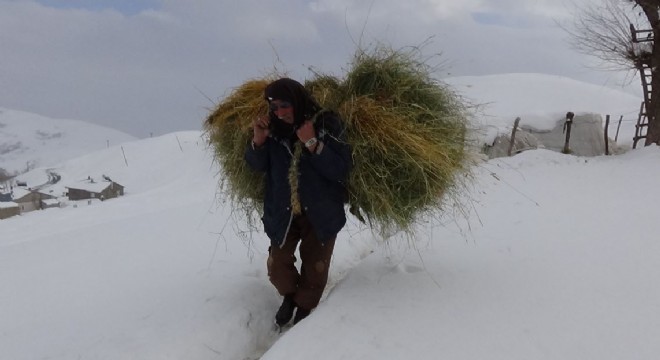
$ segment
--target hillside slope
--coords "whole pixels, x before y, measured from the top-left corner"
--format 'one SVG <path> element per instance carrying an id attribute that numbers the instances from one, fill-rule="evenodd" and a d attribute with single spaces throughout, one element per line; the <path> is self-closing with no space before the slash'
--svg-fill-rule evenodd
<path id="1" fill-rule="evenodd" d="M 52 165 L 97 150 L 125 142 L 136 140 L 134 136 L 112 129 L 77 120 L 55 119 L 26 112 L 0 108 L 0 167 L 9 173 L 21 173 L 33 168 Z"/>

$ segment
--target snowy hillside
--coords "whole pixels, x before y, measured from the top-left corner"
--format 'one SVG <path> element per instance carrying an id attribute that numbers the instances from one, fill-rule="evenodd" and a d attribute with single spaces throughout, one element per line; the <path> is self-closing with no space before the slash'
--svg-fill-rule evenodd
<path id="1" fill-rule="evenodd" d="M 11 174 L 25 172 L 26 169 L 52 165 L 90 152 L 136 139 L 132 136 L 116 130 L 81 121 L 50 118 L 30 113 L 0 108 L 0 167 Z"/>
<path id="2" fill-rule="evenodd" d="M 261 231 L 246 232 L 245 220 L 216 195 L 219 169 L 211 157 L 200 132 L 190 131 L 116 145 L 22 175 L 26 182 L 42 182 L 46 169 L 55 169 L 64 184 L 98 174 L 106 174 L 126 187 L 125 197 L 27 213 L 0 221 L 0 359 L 24 360 L 43 359 L 416 359 L 653 360 L 660 351 L 660 265 L 657 260 L 660 244 L 649 225 L 656 221 L 660 192 L 654 190 L 660 170 L 660 150 L 657 146 L 630 151 L 624 155 L 582 158 L 544 150 L 529 150 L 513 157 L 489 160 L 474 167 L 474 183 L 464 194 L 466 217 L 448 215 L 419 225 L 415 241 L 397 235 L 385 242 L 353 218 L 339 235 L 332 262 L 329 289 L 319 306 L 308 318 L 281 335 L 272 328 L 273 317 L 281 299 L 270 284 L 265 269 L 268 241 Z M 609 105 L 626 107 L 623 98 L 605 98 Z M 515 91 L 505 86 L 497 93 L 501 101 Z M 472 78 L 472 86 L 479 88 L 478 78 Z M 566 90 L 554 94 L 577 94 Z M 600 98 L 588 92 L 583 97 Z"/>
<path id="3" fill-rule="evenodd" d="M 67 187 L 86 180 L 88 177 L 99 178 L 104 175 L 126 187 L 126 194 L 134 194 L 153 191 L 161 186 L 187 186 L 187 183 L 181 184 L 183 172 L 185 181 L 191 180 L 188 176 L 208 177 L 207 173 L 199 174 L 199 172 L 191 171 L 190 166 L 199 166 L 198 161 L 186 161 L 187 156 L 203 156 L 205 143 L 199 130 L 169 134 L 156 138 L 151 138 L 129 142 L 85 155 L 56 165 L 43 168 L 38 168 L 16 178 L 30 186 L 36 186 L 47 182 L 49 173 L 57 173 L 62 179 L 56 184 L 43 189 L 58 195 L 64 193 Z M 191 143 L 193 154 L 185 153 L 183 146 L 187 143 Z M 211 160 L 203 170 L 208 171 L 211 165 Z"/>
<path id="4" fill-rule="evenodd" d="M 62 176 L 61 185 L 84 178 L 89 174 L 106 174 L 126 187 L 126 196 L 105 201 L 33 212 L 0 221 L 0 299 L 5 299 L 0 310 L 0 347 L 9 359 L 28 359 L 50 357 L 56 359 L 84 358 L 201 359 L 214 354 L 213 350 L 219 347 L 229 360 L 263 352 L 274 338 L 270 332 L 272 309 L 278 300 L 267 282 L 262 266 L 268 243 L 262 233 L 238 235 L 248 227 L 216 195 L 218 170 L 210 155 L 200 132 L 190 131 L 136 141 L 96 152 L 50 168 Z M 337 279 L 372 249 L 365 244 L 373 239 L 353 239 L 346 233 L 342 244 L 338 245 L 333 277 Z M 35 169 L 19 178 L 29 182 L 38 182 L 46 169 Z M 255 327 L 265 331 L 252 337 Z"/>
<path id="5" fill-rule="evenodd" d="M 461 94 L 474 103 L 480 105 L 478 123 L 484 127 L 484 142 L 490 142 L 498 134 L 510 134 L 510 129 L 516 117 L 521 117 L 521 126 L 530 126 L 539 130 L 550 130 L 556 125 L 556 121 L 565 118 L 566 112 L 600 114 L 604 122 L 606 114 L 611 116 L 610 134 L 614 137 L 619 118 L 623 115 L 619 139 L 619 144 L 628 144 L 632 142 L 639 109 L 642 99 L 620 90 L 577 81 L 569 78 L 542 74 L 514 73 L 474 77 L 470 76 L 449 78 L 444 80 Z"/>

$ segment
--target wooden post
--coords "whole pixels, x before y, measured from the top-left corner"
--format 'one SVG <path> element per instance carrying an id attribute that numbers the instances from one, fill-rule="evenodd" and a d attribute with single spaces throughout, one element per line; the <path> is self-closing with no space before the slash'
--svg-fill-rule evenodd
<path id="1" fill-rule="evenodd" d="M 126 166 L 128 166 L 127 158 L 126 157 L 123 146 L 121 146 L 122 153 L 125 161 Z"/>
<path id="2" fill-rule="evenodd" d="M 566 134 L 565 144 L 563 150 L 561 151 L 565 154 L 569 154 L 570 152 L 570 148 L 569 146 L 571 129 L 572 121 L 573 123 L 574 113 L 569 111 L 566 115 L 566 120 L 564 125 L 564 129 Z"/>
<path id="3" fill-rule="evenodd" d="M 178 136 L 179 135 L 175 136 L 180 149 L 182 153 L 184 152 L 182 148 L 181 144 L 179 140 Z"/>
<path id="4" fill-rule="evenodd" d="M 623 115 L 621 115 L 619 120 L 618 122 L 617 129 L 615 137 L 615 142 L 619 141 L 618 140 L 618 137 L 621 124 L 622 123 Z"/>
<path id="5" fill-rule="evenodd" d="M 609 155 L 609 145 L 608 130 L 610 122 L 610 114 L 606 115 L 606 121 L 604 131 L 605 151 L 605 155 Z"/>
<path id="6" fill-rule="evenodd" d="M 517 117 L 514 122 L 514 124 L 510 141 L 510 144 L 507 153 L 508 156 L 511 156 L 514 145 L 515 139 L 515 135 L 517 131 L 518 126 L 520 121 L 520 117 Z"/>

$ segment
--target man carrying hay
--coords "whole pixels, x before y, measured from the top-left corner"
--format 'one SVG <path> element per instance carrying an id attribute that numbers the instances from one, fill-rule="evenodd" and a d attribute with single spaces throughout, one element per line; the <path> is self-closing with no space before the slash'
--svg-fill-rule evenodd
<path id="1" fill-rule="evenodd" d="M 344 125 L 337 114 L 323 110 L 300 83 L 288 78 L 282 78 L 271 83 L 266 87 L 264 95 L 269 107 L 268 115 L 261 116 L 253 122 L 253 138 L 245 153 L 245 160 L 252 169 L 265 174 L 264 210 L 262 219 L 265 231 L 271 241 L 267 265 L 270 281 L 284 298 L 275 318 L 276 324 L 285 325 L 294 317 L 294 325 L 304 318 L 318 305 L 327 281 L 330 261 L 337 233 L 342 229 L 346 221 L 344 206 L 346 190 L 345 184 L 351 168 L 351 150 L 345 139 Z M 301 262 L 300 273 L 295 265 L 296 260 L 295 253 L 298 243 Z"/>

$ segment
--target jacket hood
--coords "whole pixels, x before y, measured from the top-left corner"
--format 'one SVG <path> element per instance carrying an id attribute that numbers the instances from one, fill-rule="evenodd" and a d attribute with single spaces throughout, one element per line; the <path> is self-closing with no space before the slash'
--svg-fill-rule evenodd
<path id="1" fill-rule="evenodd" d="M 293 129 L 290 130 L 274 113 L 275 112 L 269 110 L 269 114 L 271 119 L 271 123 L 276 124 L 275 132 L 277 136 L 286 137 L 277 130 L 282 130 L 286 132 L 297 129 L 307 119 L 311 119 L 316 113 L 322 109 L 320 106 L 312 97 L 302 84 L 290 78 L 281 78 L 270 83 L 266 88 L 264 92 L 264 97 L 269 103 L 274 100 L 288 101 L 292 104 L 294 111 L 294 120 Z"/>

